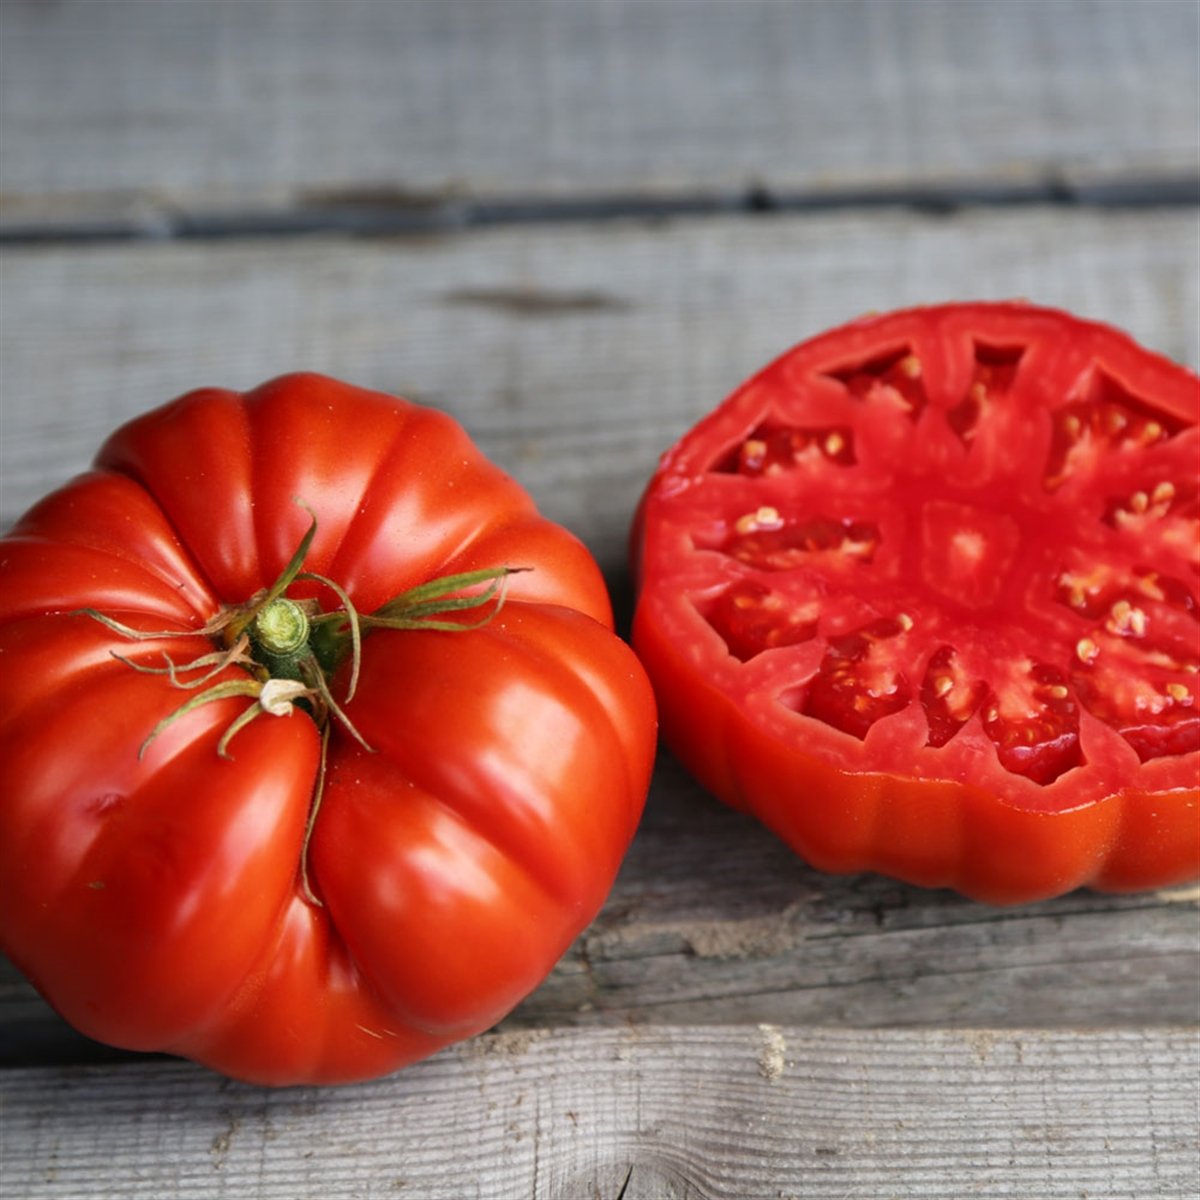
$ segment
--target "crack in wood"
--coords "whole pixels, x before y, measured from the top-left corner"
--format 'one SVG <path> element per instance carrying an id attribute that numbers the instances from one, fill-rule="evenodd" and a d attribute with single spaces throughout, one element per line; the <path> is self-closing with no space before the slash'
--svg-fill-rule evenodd
<path id="1" fill-rule="evenodd" d="M 1190 173 L 1094 180 L 1069 178 L 1051 170 L 1036 178 L 1016 181 L 988 178 L 912 184 L 816 188 L 807 190 L 775 189 L 761 182 L 743 188 L 663 195 L 637 192 L 566 197 L 462 196 L 449 191 L 421 193 L 418 201 L 403 187 L 321 192 L 301 189 L 281 202 L 238 207 L 188 206 L 154 194 L 75 196 L 61 217 L 23 218 L 20 213 L 38 210 L 37 196 L 8 197 L 0 212 L 0 244 L 41 244 L 283 237 L 321 233 L 368 237 L 428 237 L 487 227 L 589 223 L 622 220 L 675 220 L 718 215 L 761 216 L 900 208 L 933 217 L 950 216 L 966 208 L 1056 207 L 1118 209 L 1200 207 L 1200 180 Z"/>
<path id="2" fill-rule="evenodd" d="M 614 1200 L 623 1200 L 626 1196 L 633 1174 L 635 1165 L 631 1164 L 626 1174 L 619 1191 Z"/>

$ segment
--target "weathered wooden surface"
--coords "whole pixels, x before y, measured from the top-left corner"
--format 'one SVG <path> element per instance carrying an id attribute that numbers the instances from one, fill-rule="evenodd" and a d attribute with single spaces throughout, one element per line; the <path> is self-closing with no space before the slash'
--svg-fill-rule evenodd
<path id="1" fill-rule="evenodd" d="M 1128 898 L 1081 893 L 1015 909 L 998 909 L 872 876 L 833 877 L 810 870 L 754 822 L 707 799 L 666 754 L 656 775 L 650 810 L 607 906 L 545 985 L 508 1019 L 506 1027 L 625 1022 L 678 1024 L 758 1021 L 843 1027 L 966 1026 L 1080 1028 L 1188 1023 L 1200 1017 L 1200 887 L 1188 886 Z"/>
<path id="2" fill-rule="evenodd" d="M 871 306 L 881 261 L 890 264 L 887 293 L 896 304 L 942 295 L 1028 295 L 1122 323 L 1151 345 L 1187 362 L 1200 361 L 1200 280 L 1193 269 L 1200 234 L 1191 211 L 1078 213 L 1036 209 L 933 217 L 901 213 L 733 218 L 483 232 L 433 240 L 325 238 L 7 250 L 0 279 L 0 394 L 4 423 L 0 476 L 5 519 L 81 465 L 113 423 L 200 381 L 243 386 L 295 365 L 324 370 L 445 406 L 466 421 L 485 449 L 521 478 L 551 515 L 575 527 L 602 561 L 623 612 L 630 603 L 622 553 L 631 508 L 658 452 L 751 368 L 805 334 Z M 641 830 L 608 905 L 551 976 L 501 1027 L 508 1037 L 557 1038 L 579 1027 L 569 1060 L 633 1023 L 649 1041 L 628 1043 L 640 1087 L 687 1088 L 687 1063 L 670 1063 L 677 1025 L 734 1026 L 695 1037 L 752 1039 L 757 1022 L 791 1027 L 821 1039 L 843 1033 L 846 1063 L 867 1072 L 882 1028 L 1036 1030 L 1040 1045 L 1074 1055 L 1080 1029 L 1124 1030 L 1152 1054 L 1200 1017 L 1200 891 L 1190 887 L 1137 897 L 1074 896 L 1005 911 L 871 877 L 831 878 L 809 870 L 755 823 L 708 800 L 664 754 Z M 749 1159 L 706 1158 L 695 1143 L 643 1161 L 612 1153 L 619 1140 L 601 1124 L 586 1144 L 543 1133 L 540 1193 L 519 1182 L 509 1194 L 580 1195 L 672 1196 L 747 1195 Z M 96 1061 L 107 1053 L 73 1036 L 8 967 L 0 976 L 0 1062 L 35 1064 Z M 104 1122 L 90 1130 L 102 1150 L 72 1162 L 85 1173 L 132 1155 L 151 1193 L 171 1196 L 174 1149 Z M 238 1175 L 201 1154 L 210 1194 L 292 1195 L 289 1161 L 261 1123 L 243 1139 L 245 1153 L 266 1164 L 257 1193 Z M 85 1076 L 93 1089 L 182 1086 L 188 1112 L 216 1087 L 207 1076 L 164 1065 Z M 846 1178 L 778 1174 L 778 1194 L 819 1195 L 886 1184 L 870 1173 L 887 1163 L 844 1150 Z M 456 1138 L 472 1142 L 475 1168 L 504 1195 L 517 1148 L 464 1135 L 478 1115 L 449 1098 Z M 1169 1181 L 1167 1143 L 1148 1133 L 1128 1166 L 1128 1195 L 1180 1194 L 1142 1170 L 1147 1161 Z M 438 1194 L 456 1195 L 463 1175 L 438 1176 L 416 1137 L 397 1136 L 390 1149 Z M 1170 1104 L 1195 1107 L 1200 1085 L 1185 1056 L 1160 1066 Z M 49 1089 L 48 1112 L 60 1112 L 65 1076 L 50 1068 L 0 1077 L 0 1088 Z M 963 1159 L 962 1170 L 997 1183 L 992 1195 L 1027 1195 L 1026 1155 L 1011 1174 L 987 1175 L 988 1159 Z M 938 1171 L 907 1160 L 890 1195 L 937 1195 Z M 1105 1065 L 1126 1098 L 1145 1083 L 1147 1064 L 1127 1055 Z M 1055 1158 L 1094 1137 L 1063 1110 Z M 1047 1057 L 1033 1077 L 1053 1106 L 1066 1099 Z M 618 1085 L 599 1066 L 588 1085 L 617 1113 Z M 993 1065 L 979 1064 L 981 1095 L 1008 1094 Z M 571 1192 L 545 1159 L 592 1182 L 592 1192 Z M 418 1097 L 431 1077 L 405 1074 L 395 1086 Z M 338 1163 L 348 1144 L 314 1117 Z M 202 1150 L 222 1132 L 181 1126 Z M 385 1194 L 379 1181 L 356 1182 L 348 1195 Z M 967 1086 L 952 1057 L 939 1068 L 954 1086 Z M 1090 1186 L 1092 1165 L 1066 1176 L 1077 1191 Z M 724 1062 L 717 1056 L 706 1088 L 719 1094 Z M 910 1103 L 895 1119 L 929 1130 Z M 43 1140 L 30 1161 L 57 1171 Z M 961 1034 L 1012 1041 L 1026 1034 Z"/>
<path id="3" fill-rule="evenodd" d="M 116 423 L 197 384 L 245 387 L 288 369 L 315 369 L 446 408 L 597 555 L 627 620 L 626 528 L 659 452 L 750 372 L 797 340 L 866 310 L 954 298 L 1022 296 L 1116 323 L 1174 359 L 1200 365 L 1200 6 L 1190 0 L 603 0 L 0 0 L 0 527 L 86 461 Z M 1195 1125 L 1200 1111 L 1200 888 L 1115 898 L 1083 893 L 1005 911 L 871 877 L 831 878 L 809 870 L 755 823 L 706 798 L 664 753 L 642 826 L 608 904 L 548 980 L 492 1034 L 374 1085 L 258 1092 L 173 1061 L 126 1061 L 71 1034 L 8 965 L 0 967 L 0 1194 L 18 1200 L 88 1197 L 616 1197 L 1192 1197 L 1200 1193 Z"/>
<path id="4" fill-rule="evenodd" d="M 375 1200 L 410 1196 L 425 1200 L 767 1200 L 870 1196 L 960 1200 L 964 1196 L 1136 1200 L 1194 1196 L 1198 1179 L 1196 1105 L 1176 1088 L 1178 1076 L 1200 1072 L 1200 1048 L 1193 1030 L 1107 1031 L 1055 1036 L 1020 1030 L 847 1032 L 765 1024 L 746 1028 L 663 1027 L 590 1033 L 561 1030 L 484 1036 L 384 1081 L 337 1090 L 291 1089 L 272 1093 L 222 1081 L 181 1064 L 6 1072 L 0 1079 L 5 1108 L 0 1134 L 6 1193 L 48 1200 L 92 1200 L 95 1196 L 187 1200 L 196 1196 Z"/>
<path id="5" fill-rule="evenodd" d="M 589 205 L 671 198 L 690 204 L 847 197 L 950 188 L 999 195 L 1144 195 L 1163 182 L 1195 195 L 1200 89 L 1195 60 L 1200 14 L 1191 0 L 799 0 L 335 0 L 52 0 L 5 0 L 0 47 L 0 104 L 4 111 L 2 219 L 11 228 L 126 230 L 222 229 L 255 210 L 268 227 L 288 229 L 316 221 L 400 223 L 437 216 L 451 224 L 498 204 L 511 216 L 551 199 Z"/>
<path id="6" fill-rule="evenodd" d="M 108 430 L 137 412 L 200 384 L 247 388 L 285 370 L 312 369 L 445 408 L 461 419 L 482 447 L 527 486 L 549 516 L 572 527 L 613 571 L 622 557 L 628 517 L 659 453 L 752 371 L 800 339 L 874 308 L 950 299 L 1023 297 L 1119 324 L 1148 345 L 1182 362 L 1200 364 L 1200 232 L 1194 210 L 1099 211 L 1036 208 L 923 217 L 903 210 L 866 213 L 688 219 L 516 228 L 425 238 L 321 237 L 7 249 L 0 275 L 0 386 L 5 426 L 0 461 L 0 515 L 6 524 L 45 490 L 86 464 Z"/>

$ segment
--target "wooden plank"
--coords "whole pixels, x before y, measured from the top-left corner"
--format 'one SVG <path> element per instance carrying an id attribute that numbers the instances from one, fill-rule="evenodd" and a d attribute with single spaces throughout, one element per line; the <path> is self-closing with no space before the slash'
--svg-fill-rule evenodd
<path id="1" fill-rule="evenodd" d="M 10 229 L 66 226 L 157 233 L 250 210 L 355 218 L 383 206 L 404 214 L 485 198 L 541 201 L 585 197 L 815 197 L 944 186 L 1002 192 L 1141 185 L 1166 177 L 1194 189 L 1200 154 L 1200 10 L 1188 0 L 1011 0 L 1003 5 L 964 0 L 526 0 L 103 0 L 8 0 L 0 9 L 0 133 L 4 220 Z"/>
<path id="2" fill-rule="evenodd" d="M 104 435 L 119 422 L 188 388 L 208 384 L 246 388 L 285 370 L 312 369 L 444 407 L 462 419 L 484 449 L 527 485 L 549 516 L 575 528 L 619 582 L 628 518 L 659 453 L 742 379 L 793 343 L 863 311 L 945 299 L 1025 297 L 1119 324 L 1150 346 L 1192 366 L 1200 362 L 1200 229 L 1191 211 L 1083 212 L 1050 208 L 919 216 L 907 211 L 527 227 L 436 238 L 357 239 L 326 237 L 61 248 L 6 248 L 0 261 L 0 523 L 9 524 L 32 500 L 87 463 Z"/>
<path id="3" fill-rule="evenodd" d="M 505 1028 L 559 1025 L 736 1023 L 750 1021 L 847 1027 L 921 1026 L 1072 1027 L 1183 1024 L 1200 1021 L 1200 887 L 1188 886 L 1136 896 L 1105 896 L 1087 891 L 1013 909 L 999 909 L 873 876 L 832 877 L 807 868 L 751 819 L 711 801 L 665 753 L 655 775 L 648 811 L 608 903 L 544 985 L 505 1022 Z"/>
<path id="4" fill-rule="evenodd" d="M 201 1197 L 371 1199 L 389 1197 L 578 1200 L 715 1200 L 719 1197 L 1031 1197 L 1182 1198 L 1200 1188 L 1195 1125 L 1200 1052 L 1195 1030 L 1050 1034 L 1040 1030 L 880 1031 L 847 1032 L 766 1025 L 602 1031 L 542 1030 L 486 1037 L 373 1084 L 326 1090 L 301 1088 L 272 1092 L 229 1083 L 187 1066 L 165 1063 L 111 1068 L 11 1071 L 0 1074 L 5 1195 L 12 1200 L 88 1200 L 97 1195 L 197 1200 Z"/>

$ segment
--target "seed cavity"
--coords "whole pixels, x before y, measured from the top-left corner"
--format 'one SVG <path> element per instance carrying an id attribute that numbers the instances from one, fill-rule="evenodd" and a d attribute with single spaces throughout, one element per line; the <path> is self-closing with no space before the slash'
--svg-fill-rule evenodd
<path id="1" fill-rule="evenodd" d="M 961 662 L 955 647 L 947 645 L 938 648 L 930 658 L 920 690 L 920 701 L 925 714 L 928 729 L 927 744 L 934 747 L 943 746 L 951 740 L 976 711 L 983 694 L 983 686 L 979 681 L 972 679 Z"/>
<path id="2" fill-rule="evenodd" d="M 762 530 L 782 528 L 783 522 L 777 509 L 769 506 L 762 506 L 753 512 L 745 514 L 736 520 L 734 527 L 736 532 L 743 535 Z"/>
<path id="3" fill-rule="evenodd" d="M 1052 416 L 1052 439 L 1043 476 L 1044 487 L 1052 493 L 1075 475 L 1091 475 L 1107 449 L 1145 448 L 1175 436 L 1186 426 L 1185 422 L 1165 413 L 1127 388 L 1098 364 L 1094 364 L 1062 406 Z"/>
<path id="4" fill-rule="evenodd" d="M 1013 385 L 1020 361 L 1026 350 L 1024 345 L 999 346 L 976 342 L 974 348 L 974 362 L 972 376 L 963 399 L 946 413 L 946 422 L 965 447 L 969 447 L 976 437 L 982 422 L 986 420 L 994 404 L 1003 401 Z"/>
<path id="5" fill-rule="evenodd" d="M 783 648 L 811 640 L 816 635 L 821 604 L 816 596 L 786 595 L 757 580 L 739 580 L 714 599 L 696 607 L 700 614 L 721 638 L 731 655 L 743 662 L 749 661 L 764 651 Z"/>
<path id="6" fill-rule="evenodd" d="M 1079 707 L 1062 671 L 1049 664 L 1022 657 L 996 666 L 992 683 L 993 697 L 985 710 L 984 731 L 993 743 L 999 764 L 1012 773 L 1023 776 L 1044 787 L 1084 761 L 1079 736 Z"/>
<path id="7" fill-rule="evenodd" d="M 774 507 L 764 506 L 738 518 L 734 523 L 730 534 L 720 549 L 735 560 L 761 570 L 787 571 L 812 563 L 815 555 L 821 555 L 825 567 L 845 563 L 849 569 L 871 562 L 880 542 L 879 528 L 872 523 L 847 519 L 839 520 L 818 516 L 805 520 L 785 519 Z"/>
<path id="8" fill-rule="evenodd" d="M 1140 639 L 1147 634 L 1148 618 L 1144 610 L 1134 607 L 1127 599 L 1120 599 L 1113 604 L 1105 626 L 1108 631 L 1119 636 L 1130 636 Z"/>
<path id="9" fill-rule="evenodd" d="M 912 689 L 899 663 L 900 642 L 906 631 L 898 619 L 881 618 L 855 631 L 830 641 L 818 670 L 800 700 L 802 712 L 859 739 L 864 738 L 876 722 L 907 707 L 912 699 Z"/>
<path id="10" fill-rule="evenodd" d="M 851 397 L 863 403 L 904 415 L 915 422 L 928 403 L 923 383 L 921 362 L 908 345 L 902 345 L 884 354 L 828 370 L 823 374 L 842 385 Z"/>
<path id="11" fill-rule="evenodd" d="M 820 469 L 824 465 L 831 464 L 841 467 L 852 466 L 856 463 L 853 432 L 848 426 L 805 427 L 782 425 L 761 425 L 711 469 L 718 473 L 737 474 L 753 478 L 778 476 L 786 472 Z"/>
<path id="12" fill-rule="evenodd" d="M 1184 498 L 1171 480 L 1163 480 L 1152 487 L 1138 489 L 1126 497 L 1109 498 L 1103 519 L 1110 527 L 1138 534 L 1146 532 L 1157 522 L 1162 522 L 1169 517 L 1176 521 L 1180 519 L 1176 514 L 1183 505 Z M 1163 536 L 1170 536 L 1165 530 Z"/>

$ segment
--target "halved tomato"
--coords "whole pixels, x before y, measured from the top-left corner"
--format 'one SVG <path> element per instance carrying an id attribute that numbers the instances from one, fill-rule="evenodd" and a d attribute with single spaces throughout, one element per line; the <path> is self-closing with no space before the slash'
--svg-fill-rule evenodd
<path id="1" fill-rule="evenodd" d="M 683 763 L 716 795 L 757 815 L 819 869 L 842 872 L 869 869 L 999 903 L 1033 900 L 1085 885 L 1127 891 L 1187 880 L 1200 875 L 1200 601 L 1200 432 L 1200 378 L 1110 328 L 1024 303 L 931 306 L 861 319 L 794 348 L 741 387 L 664 456 L 639 508 L 632 539 L 639 593 L 632 637 L 659 693 L 663 737 Z"/>

